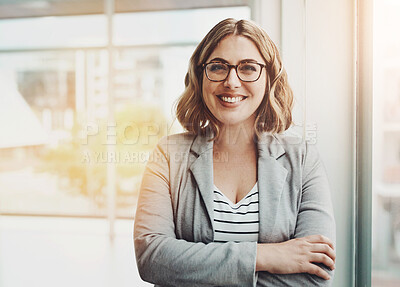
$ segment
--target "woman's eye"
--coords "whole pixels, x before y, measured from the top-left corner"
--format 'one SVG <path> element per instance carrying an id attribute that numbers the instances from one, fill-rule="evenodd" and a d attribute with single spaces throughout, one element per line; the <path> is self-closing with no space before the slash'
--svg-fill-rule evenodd
<path id="1" fill-rule="evenodd" d="M 226 66 L 227 65 L 221 64 L 215 63 L 217 64 L 213 64 L 209 65 L 209 70 L 213 72 L 221 71 L 225 71 L 227 69 Z"/>
<path id="2" fill-rule="evenodd" d="M 242 64 L 244 65 L 240 65 L 239 68 L 241 71 L 246 72 L 253 72 L 257 71 L 257 66 L 253 64 Z"/>

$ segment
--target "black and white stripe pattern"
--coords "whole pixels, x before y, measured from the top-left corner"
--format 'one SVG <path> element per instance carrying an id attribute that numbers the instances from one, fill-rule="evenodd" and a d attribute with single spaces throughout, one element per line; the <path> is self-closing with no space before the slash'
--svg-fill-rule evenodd
<path id="1" fill-rule="evenodd" d="M 249 193 L 241 200 L 237 203 L 233 204 L 214 184 L 214 242 L 224 242 L 233 241 L 237 242 L 246 241 L 258 241 L 259 225 L 259 206 L 257 182 Z"/>

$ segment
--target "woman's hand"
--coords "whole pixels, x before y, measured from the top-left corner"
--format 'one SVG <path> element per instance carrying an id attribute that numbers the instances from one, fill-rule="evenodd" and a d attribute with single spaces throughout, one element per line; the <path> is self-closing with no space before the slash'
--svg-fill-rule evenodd
<path id="1" fill-rule="evenodd" d="M 329 281 L 330 277 L 327 272 L 320 267 L 312 263 L 322 263 L 332 270 L 335 269 L 335 260 L 336 256 L 332 242 L 327 237 L 320 235 L 313 235 L 295 239 L 279 243 L 267 244 L 257 244 L 257 252 L 256 271 L 267 271 L 271 273 L 280 274 L 305 273 L 314 274 Z"/>

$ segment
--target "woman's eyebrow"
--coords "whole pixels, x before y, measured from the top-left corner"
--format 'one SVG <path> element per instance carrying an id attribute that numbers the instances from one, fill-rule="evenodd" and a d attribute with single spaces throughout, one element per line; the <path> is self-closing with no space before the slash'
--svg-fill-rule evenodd
<path id="1" fill-rule="evenodd" d="M 214 58 L 209 61 L 212 62 L 220 62 L 229 64 L 230 63 L 226 60 L 222 58 L 216 57 L 218 58 Z M 248 62 L 252 62 L 257 63 L 258 61 L 254 59 L 243 59 L 239 61 L 239 63 Z"/>
<path id="2" fill-rule="evenodd" d="M 228 61 L 222 58 L 217 58 L 219 57 L 215 58 L 213 58 L 213 59 L 209 61 L 211 62 L 217 62 L 228 63 L 229 65 Z"/>
<path id="3" fill-rule="evenodd" d="M 244 59 L 240 61 L 240 63 L 245 62 L 252 62 L 257 63 L 258 61 L 254 59 Z"/>

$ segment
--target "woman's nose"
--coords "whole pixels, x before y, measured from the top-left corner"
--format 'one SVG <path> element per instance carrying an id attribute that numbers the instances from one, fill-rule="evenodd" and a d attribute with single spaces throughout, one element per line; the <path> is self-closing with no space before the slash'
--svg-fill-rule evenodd
<path id="1" fill-rule="evenodd" d="M 224 86 L 233 89 L 231 88 L 236 88 L 241 86 L 241 82 L 238 76 L 235 68 L 233 67 L 232 66 L 227 77 L 225 81 L 224 82 Z"/>

